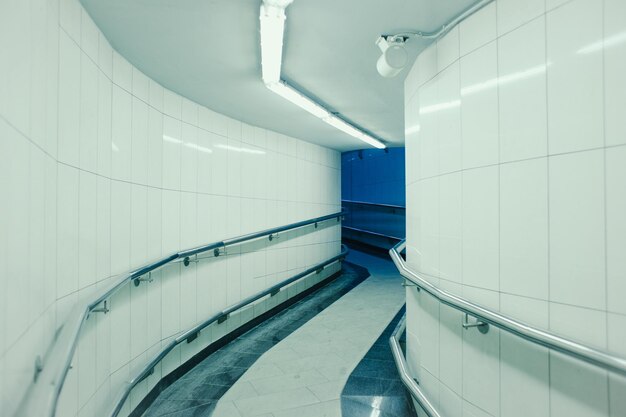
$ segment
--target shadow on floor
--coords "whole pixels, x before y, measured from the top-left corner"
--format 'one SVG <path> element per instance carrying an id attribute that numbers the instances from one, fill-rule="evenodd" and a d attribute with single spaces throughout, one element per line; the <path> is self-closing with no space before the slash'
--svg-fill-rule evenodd
<path id="1" fill-rule="evenodd" d="M 385 417 L 415 417 L 416 413 L 411 399 L 399 377 L 389 344 L 389 339 L 405 311 L 404 306 L 394 318 L 351 374 L 341 394 L 342 417 L 368 417 L 372 416 Z M 405 344 L 404 335 L 400 340 L 401 345 Z"/>
<path id="2" fill-rule="evenodd" d="M 369 275 L 367 269 L 345 261 L 341 274 L 337 277 L 295 303 L 283 309 L 205 358 L 186 373 L 161 390 L 149 401 L 143 402 L 131 413 L 131 417 L 157 417 L 161 416 L 176 417 L 206 417 L 211 415 L 218 401 L 260 356 L 366 279 Z"/>

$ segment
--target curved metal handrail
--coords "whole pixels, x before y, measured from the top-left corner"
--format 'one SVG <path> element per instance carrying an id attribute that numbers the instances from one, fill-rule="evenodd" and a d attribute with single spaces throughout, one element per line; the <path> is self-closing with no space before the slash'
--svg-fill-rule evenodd
<path id="1" fill-rule="evenodd" d="M 373 206 L 378 207 L 391 209 L 406 210 L 405 206 L 386 204 L 360 201 L 346 200 L 342 200 L 342 204 L 357 205 Z"/>
<path id="2" fill-rule="evenodd" d="M 399 345 L 399 339 L 406 327 L 406 315 L 405 313 L 398 324 L 389 340 L 390 346 L 395 363 L 402 381 L 407 388 L 429 417 L 441 417 L 441 415 L 422 390 L 416 380 L 411 377 L 408 368 L 405 358 Z"/>
<path id="3" fill-rule="evenodd" d="M 531 342 L 562 353 L 622 375 L 626 377 L 626 358 L 615 355 L 609 352 L 586 345 L 519 321 L 511 317 L 474 303 L 437 287 L 407 268 L 400 254 L 407 244 L 405 239 L 389 250 L 391 258 L 402 276 L 444 304 L 473 316 L 483 322 L 497 327 Z"/>
<path id="4" fill-rule="evenodd" d="M 144 366 L 139 369 L 136 373 L 122 388 L 119 394 L 112 403 L 111 410 L 104 415 L 110 417 L 116 417 L 119 413 L 131 391 L 137 384 L 150 375 L 155 366 L 170 352 L 178 345 L 188 339 L 193 338 L 202 330 L 222 318 L 268 295 L 274 294 L 282 288 L 309 275 L 317 272 L 331 264 L 346 257 L 349 250 L 345 245 L 342 245 L 342 253 L 331 258 L 293 276 L 269 288 L 251 296 L 233 305 L 210 317 L 201 323 L 187 330 L 171 341 Z"/>
<path id="5" fill-rule="evenodd" d="M 216 251 L 222 248 L 282 232 L 299 228 L 333 219 L 340 219 L 346 213 L 339 212 L 269 229 L 213 243 L 174 253 L 150 263 L 121 276 L 114 280 L 107 286 L 97 290 L 79 301 L 71 311 L 61 329 L 58 333 L 48 354 L 44 365 L 36 375 L 33 382 L 28 389 L 16 413 L 16 417 L 30 417 L 34 416 L 49 417 L 55 416 L 59 396 L 71 364 L 82 327 L 85 321 L 98 306 L 125 285 L 145 275 L 179 259 L 187 260 L 191 256 L 210 251 Z"/>
<path id="6" fill-rule="evenodd" d="M 360 233 L 378 237 L 381 238 L 385 238 L 394 241 L 401 241 L 402 239 L 397 237 L 380 233 L 366 230 L 352 227 L 348 226 L 342 226 L 343 231 L 344 230 L 348 230 L 356 233 Z"/>

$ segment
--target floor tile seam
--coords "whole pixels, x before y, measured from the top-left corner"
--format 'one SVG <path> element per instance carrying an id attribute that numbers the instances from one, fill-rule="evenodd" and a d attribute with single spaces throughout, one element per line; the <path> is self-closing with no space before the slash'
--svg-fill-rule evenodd
<path id="1" fill-rule="evenodd" d="M 359 292 L 364 292 L 368 298 L 377 297 L 376 291 L 361 291 L 362 288 L 367 288 L 366 282 L 371 279 L 371 276 L 345 294 L 333 303 L 328 306 L 319 314 L 308 321 L 272 348 L 265 353 L 271 352 L 271 351 L 282 343 L 291 339 L 297 339 L 299 335 L 299 330 L 315 327 L 325 315 L 330 315 L 332 311 L 336 309 L 337 306 L 341 306 L 347 304 L 347 303 L 354 304 L 354 300 L 358 306 Z M 344 363 L 344 366 L 352 371 L 355 369 L 362 357 L 357 360 L 346 363 L 345 358 L 338 357 L 340 363 Z M 375 334 L 371 338 L 373 343 L 365 343 L 369 348 L 377 339 L 379 333 L 373 333 Z M 265 363 L 262 355 L 255 364 L 260 364 Z M 384 307 L 391 307 L 394 311 L 393 305 L 398 304 L 397 300 L 396 302 L 389 303 L 389 306 Z M 324 375 L 327 379 L 326 383 L 336 381 Z M 388 320 L 383 321 L 381 320 L 380 325 L 382 326 L 388 322 Z M 366 353 L 368 349 L 354 349 L 356 350 L 360 350 Z M 316 398 L 318 398 L 311 390 L 307 390 Z M 388 308 L 380 309 L 381 310 L 388 310 L 384 312 L 389 314 Z M 346 381 L 346 376 L 339 379 Z M 282 369 L 278 366 L 280 370 L 284 372 L 284 369 Z M 232 385 L 236 386 L 239 381 Z M 269 363 L 276 363 L 275 360 Z M 280 378 L 283 375 L 276 375 Z M 373 328 L 370 324 L 369 329 Z M 245 379 L 239 379 L 242 380 L 252 381 Z M 400 304 L 397 309 L 401 308 Z M 250 371 L 251 367 L 246 373 Z M 297 372 L 304 372 L 302 370 Z M 349 298 L 348 295 L 352 295 Z M 338 395 L 340 395 L 339 391 Z"/>

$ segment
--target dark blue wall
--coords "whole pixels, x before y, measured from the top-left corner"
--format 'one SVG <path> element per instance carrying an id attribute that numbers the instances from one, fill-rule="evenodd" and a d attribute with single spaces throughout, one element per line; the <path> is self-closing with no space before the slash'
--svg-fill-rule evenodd
<path id="1" fill-rule="evenodd" d="M 342 200 L 349 200 L 398 205 L 405 206 L 405 148 L 389 148 L 385 150 L 372 149 L 346 152 L 342 154 Z"/>

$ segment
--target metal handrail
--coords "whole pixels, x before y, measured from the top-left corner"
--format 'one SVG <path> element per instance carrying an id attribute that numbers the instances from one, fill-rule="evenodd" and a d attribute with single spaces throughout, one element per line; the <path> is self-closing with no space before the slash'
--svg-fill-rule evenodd
<path id="1" fill-rule="evenodd" d="M 386 238 L 391 240 L 398 241 L 402 240 L 402 238 L 397 237 L 380 233 L 353 227 L 347 226 L 342 226 L 342 229 L 349 230 L 357 233 L 361 233 L 378 237 L 382 238 Z"/>
<path id="2" fill-rule="evenodd" d="M 331 264 L 346 257 L 349 249 L 344 245 L 342 245 L 342 252 L 335 256 L 289 278 L 269 288 L 251 296 L 233 305 L 210 317 L 201 323 L 187 330 L 171 341 L 144 366 L 139 369 L 136 373 L 122 388 L 119 394 L 112 403 L 111 410 L 104 415 L 110 417 L 116 417 L 119 413 L 131 391 L 136 385 L 152 373 L 155 366 L 170 352 L 178 345 L 185 341 L 196 337 L 200 331 L 217 321 L 242 308 L 268 295 L 276 294 L 282 288 L 311 274 L 321 272 L 322 269 Z"/>
<path id="3" fill-rule="evenodd" d="M 215 256 L 219 256 L 219 249 L 283 232 L 334 219 L 340 220 L 345 212 L 338 212 L 332 214 L 269 229 L 213 243 L 174 253 L 143 266 L 113 280 L 109 285 L 90 294 L 78 302 L 71 311 L 66 321 L 53 341 L 53 345 L 46 356 L 46 361 L 36 374 L 33 382 L 28 389 L 16 413 L 16 417 L 30 417 L 34 416 L 49 417 L 55 416 L 58 401 L 65 379 L 70 368 L 80 333 L 84 323 L 92 312 L 98 311 L 107 311 L 106 308 L 97 310 L 98 306 L 128 283 L 177 260 L 182 259 L 188 261 L 190 256 L 210 251 L 214 251 Z"/>
<path id="4" fill-rule="evenodd" d="M 393 209 L 406 210 L 405 206 L 386 204 L 380 203 L 376 203 L 360 201 L 346 200 L 342 200 L 342 204 L 347 203 L 345 204 L 360 205 L 374 206 L 378 207 L 387 208 Z"/>
<path id="5" fill-rule="evenodd" d="M 406 246 L 406 240 L 402 240 L 389 251 L 391 258 L 402 276 L 444 304 L 477 318 L 481 322 L 495 326 L 503 330 L 536 344 L 579 359 L 583 361 L 622 375 L 626 377 L 626 358 L 615 355 L 607 351 L 601 350 L 536 327 L 472 302 L 466 299 L 441 289 L 421 277 L 406 267 L 405 262 L 399 254 Z"/>
<path id="6" fill-rule="evenodd" d="M 389 340 L 391 350 L 397 369 L 402 381 L 407 388 L 429 417 L 441 417 L 441 415 L 422 390 L 417 381 L 410 376 L 405 358 L 399 344 L 399 339 L 406 327 L 406 313 L 398 324 Z"/>

